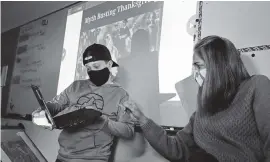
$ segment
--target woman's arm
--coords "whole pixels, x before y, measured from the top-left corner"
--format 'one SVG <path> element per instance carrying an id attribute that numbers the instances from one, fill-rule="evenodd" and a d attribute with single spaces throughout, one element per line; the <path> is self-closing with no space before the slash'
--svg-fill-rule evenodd
<path id="1" fill-rule="evenodd" d="M 253 108 L 257 125 L 261 138 L 264 141 L 263 150 L 265 157 L 265 162 L 269 162 L 270 160 L 270 80 L 265 76 L 264 76 L 258 75 L 260 76 L 256 76 L 256 84 L 255 82 L 256 89 L 254 99 Z"/>
<path id="2" fill-rule="evenodd" d="M 151 119 L 147 119 L 146 123 L 141 126 L 143 133 L 145 137 L 153 148 L 163 156 L 168 159 L 171 160 L 188 160 L 188 159 L 190 155 L 190 150 L 196 146 L 196 145 L 193 138 L 193 123 L 195 115 L 195 112 L 191 117 L 189 123 L 181 130 L 177 132 L 176 136 L 169 136 L 163 128 L 154 123 Z"/>

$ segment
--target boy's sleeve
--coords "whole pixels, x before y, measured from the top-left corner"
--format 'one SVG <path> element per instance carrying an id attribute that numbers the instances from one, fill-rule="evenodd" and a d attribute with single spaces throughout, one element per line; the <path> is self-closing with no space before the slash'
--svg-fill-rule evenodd
<path id="1" fill-rule="evenodd" d="M 111 134 L 118 137 L 129 139 L 133 137 L 134 133 L 134 125 L 131 121 L 131 118 L 129 114 L 125 112 L 125 110 L 120 106 L 118 106 L 117 121 L 112 121 L 114 120 L 108 119 L 108 121 L 107 126 Z M 125 94 L 121 100 L 120 100 L 119 104 L 121 104 L 126 101 L 127 101 L 129 97 L 127 93 L 125 93 Z"/>
<path id="2" fill-rule="evenodd" d="M 54 97 L 51 101 L 46 102 L 46 104 L 52 116 L 54 116 L 65 109 L 66 108 L 70 106 L 69 93 L 71 92 L 72 88 L 72 87 L 74 83 L 71 84 L 71 85 L 58 95 Z M 41 111 L 41 108 L 39 108 L 33 112 L 32 115 L 35 113 L 36 113 Z"/>
<path id="3" fill-rule="evenodd" d="M 132 119 L 129 113 L 126 112 L 123 106 L 120 105 L 123 105 L 123 103 L 129 100 L 129 96 L 127 92 L 125 92 L 125 94 L 121 100 L 120 100 L 119 104 L 120 106 L 118 106 L 118 121 L 121 122 L 122 122 L 134 125 L 134 122 L 133 124 Z"/>

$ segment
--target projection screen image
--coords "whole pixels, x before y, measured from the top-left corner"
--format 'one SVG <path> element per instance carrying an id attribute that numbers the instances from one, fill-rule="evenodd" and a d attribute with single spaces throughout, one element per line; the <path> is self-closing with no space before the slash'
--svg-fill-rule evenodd
<path id="1" fill-rule="evenodd" d="M 89 78 L 82 63 L 82 55 L 85 49 L 90 45 L 94 43 L 98 43 L 107 46 L 111 53 L 112 59 L 120 65 L 120 68 L 114 68 L 113 73 L 116 82 L 118 82 L 129 92 L 132 97 L 143 105 L 148 108 L 145 113 L 159 123 L 165 125 L 183 126 L 188 121 L 188 117 L 185 111 L 181 106 L 181 100 L 177 94 L 175 84 L 191 75 L 192 66 L 192 59 L 193 35 L 188 34 L 186 27 L 190 18 L 196 14 L 196 2 L 185 2 L 181 1 L 177 2 L 147 1 L 134 1 L 112 2 L 108 1 L 92 7 L 89 2 L 85 2 L 69 10 L 67 17 L 64 44 L 58 84 L 57 94 L 60 93 L 74 81 Z M 142 43 L 141 47 L 146 45 L 148 50 L 144 55 L 131 48 L 137 43 Z M 182 119 L 173 118 L 164 120 L 165 116 L 172 113 L 184 114 Z M 137 31 L 143 31 L 147 37 L 141 36 L 141 42 L 135 39 Z M 142 99 L 148 96 L 152 96 L 145 101 Z M 146 37 L 148 42 L 143 43 Z M 121 72 L 126 70 L 126 74 Z"/>

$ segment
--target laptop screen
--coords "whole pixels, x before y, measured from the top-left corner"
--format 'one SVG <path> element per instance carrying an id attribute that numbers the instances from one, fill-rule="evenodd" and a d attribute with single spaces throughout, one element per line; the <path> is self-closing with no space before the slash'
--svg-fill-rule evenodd
<path id="1" fill-rule="evenodd" d="M 38 86 L 32 85 L 31 86 L 31 87 L 39 104 L 42 110 L 44 110 L 50 123 L 53 125 L 54 128 L 55 124 L 51 115 L 48 108 L 47 109 L 46 102 L 45 103 L 44 99 Z M 44 120 L 39 119 L 41 120 L 41 123 L 45 123 L 44 122 Z M 40 124 L 42 125 L 44 124 Z"/>
<path id="2" fill-rule="evenodd" d="M 37 99 L 39 104 L 42 108 L 42 110 L 45 105 L 43 97 L 38 87 L 33 85 L 31 87 L 36 97 L 36 99 Z"/>

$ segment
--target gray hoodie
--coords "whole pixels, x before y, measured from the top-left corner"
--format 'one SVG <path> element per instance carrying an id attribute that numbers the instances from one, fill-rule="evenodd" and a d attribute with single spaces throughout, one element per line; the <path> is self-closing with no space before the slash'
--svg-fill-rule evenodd
<path id="1" fill-rule="evenodd" d="M 126 91 L 117 84 L 106 84 L 100 87 L 95 86 L 88 80 L 79 80 L 74 82 L 60 94 L 48 102 L 54 105 L 50 112 L 54 115 L 58 115 L 75 107 L 93 106 L 102 111 L 105 115 L 93 124 L 86 126 L 75 131 L 72 131 L 65 129 L 61 132 L 58 140 L 60 146 L 59 153 L 57 158 L 63 161 L 68 162 L 70 161 L 83 162 L 94 160 L 101 160 L 108 161 L 110 155 L 114 137 L 128 138 L 132 138 L 134 134 L 134 129 L 129 116 L 119 105 L 128 99 L 128 95 Z"/>

